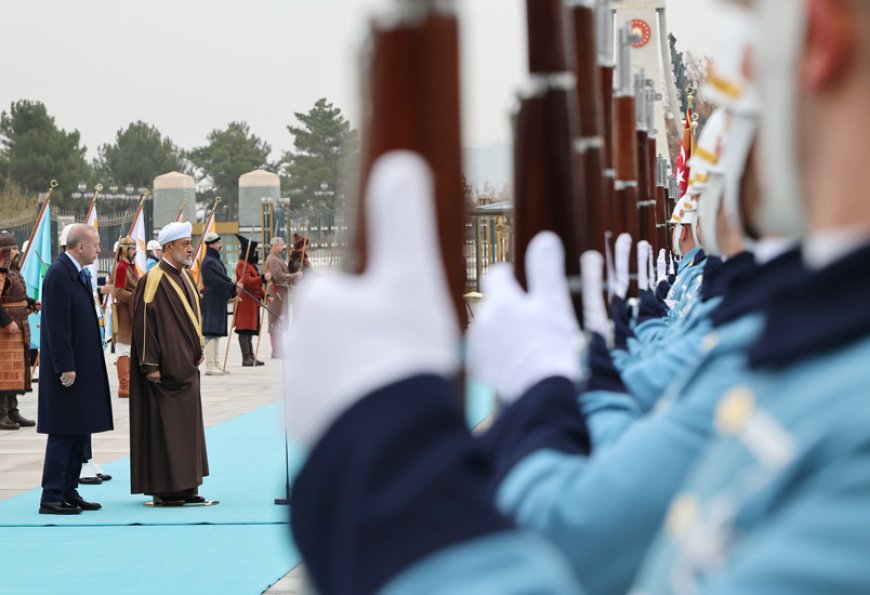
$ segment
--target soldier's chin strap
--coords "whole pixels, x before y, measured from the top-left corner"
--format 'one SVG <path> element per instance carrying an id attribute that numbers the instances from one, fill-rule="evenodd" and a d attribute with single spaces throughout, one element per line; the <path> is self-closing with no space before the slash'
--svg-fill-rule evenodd
<path id="1" fill-rule="evenodd" d="M 754 11 L 761 31 L 766 32 L 755 46 L 756 66 L 756 81 L 761 93 L 763 104 L 768 107 L 760 121 L 759 146 L 758 156 L 762 165 L 763 199 L 754 217 L 755 226 L 762 236 L 799 237 L 805 229 L 805 216 L 802 205 L 797 148 L 797 113 L 799 64 L 807 33 L 807 6 L 805 1 L 791 2 L 785 11 L 781 0 L 756 0 Z"/>

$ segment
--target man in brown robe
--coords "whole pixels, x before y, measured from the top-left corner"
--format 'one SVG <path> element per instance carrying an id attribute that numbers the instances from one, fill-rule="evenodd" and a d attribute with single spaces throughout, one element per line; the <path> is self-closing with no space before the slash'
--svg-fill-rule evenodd
<path id="1" fill-rule="evenodd" d="M 277 359 L 281 357 L 282 336 L 286 326 L 286 321 L 288 313 L 289 295 L 293 285 L 302 277 L 302 271 L 290 273 L 288 264 L 284 257 L 286 245 L 282 237 L 273 237 L 270 243 L 270 253 L 266 260 L 265 267 L 265 277 L 267 282 L 266 301 L 270 308 L 268 328 L 272 347 L 271 359 Z"/>
<path id="2" fill-rule="evenodd" d="M 198 495 L 198 487 L 208 472 L 208 468 L 200 390 L 199 364 L 203 361 L 204 346 L 199 295 L 194 281 L 187 269 L 194 262 L 190 223 L 172 222 L 162 229 L 158 237 L 163 252 L 161 261 L 140 280 L 134 294 L 130 388 L 131 492 L 151 495 L 155 506 L 176 506 L 213 503 Z"/>

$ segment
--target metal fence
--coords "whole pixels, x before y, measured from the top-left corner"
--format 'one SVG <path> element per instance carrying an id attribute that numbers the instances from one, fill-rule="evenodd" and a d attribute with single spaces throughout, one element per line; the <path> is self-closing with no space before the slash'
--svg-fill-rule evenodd
<path id="1" fill-rule="evenodd" d="M 323 206 L 316 208 L 301 208 L 290 211 L 290 230 L 284 209 L 276 209 L 274 220 L 267 221 L 270 232 L 266 234 L 266 241 L 274 235 L 287 236 L 287 244 L 292 245 L 292 231 L 309 238 L 307 254 L 317 272 L 340 271 L 352 232 L 346 221 L 346 213 Z M 480 204 L 467 212 L 463 250 L 466 268 L 467 291 L 481 291 L 481 280 L 492 263 L 513 262 L 513 209 L 510 201 L 490 204 Z M 114 243 L 128 233 L 135 213 L 135 208 L 130 208 L 127 212 L 100 217 L 101 255 L 98 260 L 99 274 L 108 274 L 113 268 Z M 20 245 L 29 237 L 39 210 L 35 207 L 22 213 L 0 218 L 0 229 L 11 231 Z M 65 225 L 84 217 L 53 211 L 51 215 L 52 237 L 52 258 L 57 254 L 59 234 Z M 232 271 L 239 254 L 236 237 L 226 236 L 223 254 L 224 260 Z M 253 235 L 255 240 L 261 241 L 263 229 L 255 229 L 252 234 L 243 231 L 243 235 Z M 263 254 L 268 254 L 268 246 L 264 246 Z"/>
<path id="2" fill-rule="evenodd" d="M 488 204 L 483 203 L 468 211 L 466 222 L 466 236 L 464 250 L 466 267 L 467 291 L 481 291 L 481 282 L 490 266 L 497 263 L 513 262 L 513 208 L 511 202 L 503 202 Z"/>

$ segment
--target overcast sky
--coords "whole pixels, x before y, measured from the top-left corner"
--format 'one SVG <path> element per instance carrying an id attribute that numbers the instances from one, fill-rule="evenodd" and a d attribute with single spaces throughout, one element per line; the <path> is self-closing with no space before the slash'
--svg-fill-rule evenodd
<path id="1" fill-rule="evenodd" d="M 326 97 L 344 110 L 356 126 L 358 101 L 357 52 L 369 15 L 391 3 L 383 0 L 0 0 L 0 109 L 8 110 L 10 102 L 24 98 L 42 100 L 62 128 L 79 130 L 92 158 L 98 145 L 112 141 L 117 130 L 139 119 L 155 125 L 184 149 L 204 144 L 207 133 L 234 120 L 248 121 L 253 131 L 272 145 L 274 156 L 291 147 L 291 138 L 285 127 L 295 111 L 307 111 L 319 97 Z M 507 110 L 525 69 L 524 4 L 521 0 L 459 0 L 463 19 L 464 134 L 466 145 L 477 146 L 508 141 Z M 717 0 L 668 0 L 669 24 L 683 48 L 708 54 L 715 30 Z"/>

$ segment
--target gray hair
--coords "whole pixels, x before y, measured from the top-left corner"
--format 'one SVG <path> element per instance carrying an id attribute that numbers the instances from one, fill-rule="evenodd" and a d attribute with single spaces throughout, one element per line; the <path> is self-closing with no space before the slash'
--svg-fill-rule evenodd
<path id="1" fill-rule="evenodd" d="M 67 236 L 66 248 L 69 252 L 74 249 L 79 245 L 87 241 L 92 237 L 91 234 L 96 234 L 97 232 L 95 228 L 89 225 L 83 224 L 75 224 L 70 229 Z"/>

